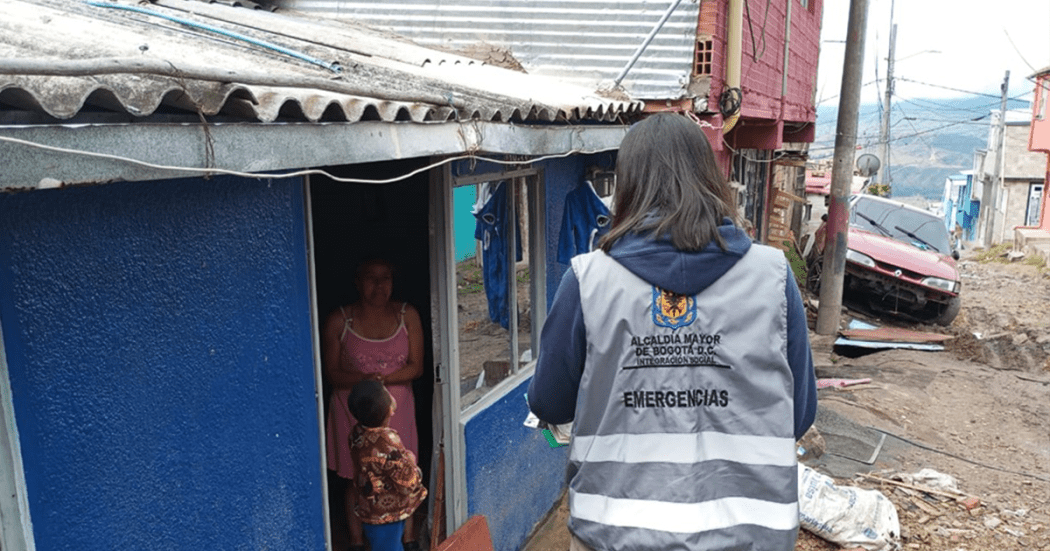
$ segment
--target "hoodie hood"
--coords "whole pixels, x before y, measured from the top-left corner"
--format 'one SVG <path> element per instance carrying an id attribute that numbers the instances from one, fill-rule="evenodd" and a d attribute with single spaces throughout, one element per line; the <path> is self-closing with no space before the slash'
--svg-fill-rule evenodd
<path id="1" fill-rule="evenodd" d="M 727 245 L 727 250 L 723 251 L 716 242 L 709 243 L 700 251 L 692 252 L 677 250 L 668 238 L 656 238 L 642 234 L 628 234 L 618 240 L 608 254 L 635 275 L 660 288 L 684 295 L 694 295 L 702 291 L 720 278 L 747 253 L 751 245 L 751 239 L 742 229 L 734 225 L 728 218 L 717 228 Z"/>

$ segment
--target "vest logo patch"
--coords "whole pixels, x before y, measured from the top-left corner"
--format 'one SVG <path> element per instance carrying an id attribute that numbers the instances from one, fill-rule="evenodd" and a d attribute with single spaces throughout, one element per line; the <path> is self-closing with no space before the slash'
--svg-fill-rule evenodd
<path id="1" fill-rule="evenodd" d="M 653 299 L 652 310 L 654 325 L 676 329 L 690 325 L 696 320 L 696 302 L 693 296 L 682 295 L 653 286 Z"/>

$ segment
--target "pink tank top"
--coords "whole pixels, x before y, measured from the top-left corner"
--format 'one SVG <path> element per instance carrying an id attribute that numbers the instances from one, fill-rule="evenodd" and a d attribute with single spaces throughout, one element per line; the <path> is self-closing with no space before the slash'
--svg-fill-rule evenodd
<path id="1" fill-rule="evenodd" d="M 352 327 L 352 317 L 348 317 L 344 311 L 344 327 L 341 339 L 344 365 L 353 367 L 358 371 L 365 374 L 375 374 L 387 375 L 396 371 L 406 364 L 409 350 L 408 332 L 404 322 L 404 312 L 408 303 L 404 303 L 401 310 L 400 323 L 392 335 L 383 339 L 369 339 L 358 334 Z"/>

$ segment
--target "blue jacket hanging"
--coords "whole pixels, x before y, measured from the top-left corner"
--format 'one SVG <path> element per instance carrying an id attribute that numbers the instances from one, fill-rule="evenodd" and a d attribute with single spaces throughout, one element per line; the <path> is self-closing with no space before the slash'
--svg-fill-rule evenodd
<path id="1" fill-rule="evenodd" d="M 509 293 L 508 280 L 514 269 L 513 263 L 507 260 L 507 240 L 509 236 L 506 230 L 507 203 L 508 197 L 506 185 L 502 181 L 492 186 L 482 183 L 473 212 L 476 219 L 475 238 L 482 242 L 483 277 L 491 322 L 498 322 L 503 328 L 509 328 Z M 516 261 L 521 260 L 522 252 L 520 239 L 515 239 L 516 249 Z M 516 236 L 520 234 L 515 223 Z"/>
<path id="2" fill-rule="evenodd" d="M 559 238 L 557 261 L 567 265 L 574 256 L 589 252 L 595 248 L 599 238 L 607 232 L 610 226 L 611 216 L 609 209 L 598 196 L 590 181 L 586 181 L 567 194 L 563 212 L 561 232 Z"/>

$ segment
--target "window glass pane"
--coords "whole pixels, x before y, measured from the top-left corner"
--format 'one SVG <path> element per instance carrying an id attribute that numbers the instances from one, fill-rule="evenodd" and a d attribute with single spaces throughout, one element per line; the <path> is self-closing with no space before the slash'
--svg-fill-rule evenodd
<path id="1" fill-rule="evenodd" d="M 886 236 L 901 242 L 925 249 L 933 249 L 944 254 L 949 254 L 951 250 L 948 235 L 942 219 L 929 213 L 910 209 L 893 202 L 886 202 L 862 197 L 857 199 L 850 211 L 850 225 L 861 229 Z"/>
<path id="2" fill-rule="evenodd" d="M 455 222 L 457 301 L 461 406 L 466 407 L 476 402 L 500 382 L 519 370 L 533 358 L 532 333 L 531 291 L 532 281 L 529 259 L 530 212 L 528 191 L 536 179 L 536 175 L 526 175 L 455 188 L 453 204 Z M 475 202 L 456 201 L 458 194 L 474 193 Z M 470 232 L 473 241 L 463 239 L 463 232 Z"/>
<path id="3" fill-rule="evenodd" d="M 530 262 L 531 252 L 533 248 L 531 227 L 534 222 L 530 218 L 531 207 L 529 203 L 531 199 L 530 189 L 535 185 L 536 176 L 522 177 L 517 180 L 515 210 L 520 230 L 520 238 L 523 252 L 516 262 L 515 273 L 515 284 L 517 304 L 517 353 L 518 361 L 513 370 L 517 372 L 535 358 L 532 335 L 534 325 L 531 305 L 532 301 L 532 294 L 531 290 L 535 283 L 532 277 L 532 267 Z M 538 244 L 542 252 L 542 244 Z"/>

